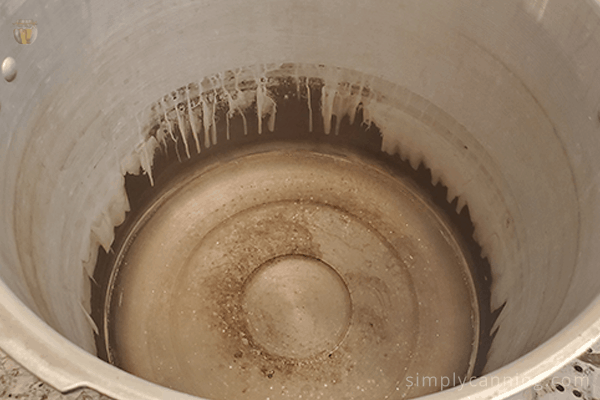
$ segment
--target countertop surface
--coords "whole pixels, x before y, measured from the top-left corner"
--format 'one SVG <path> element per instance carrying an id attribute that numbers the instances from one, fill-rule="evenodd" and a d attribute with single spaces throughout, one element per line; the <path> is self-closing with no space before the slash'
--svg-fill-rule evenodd
<path id="1" fill-rule="evenodd" d="M 67 394 L 63 394 L 53 389 L 52 387 L 38 379 L 4 353 L 0 351 L 0 399 L 39 400 L 111 400 L 109 398 L 89 389 L 78 390 Z"/>

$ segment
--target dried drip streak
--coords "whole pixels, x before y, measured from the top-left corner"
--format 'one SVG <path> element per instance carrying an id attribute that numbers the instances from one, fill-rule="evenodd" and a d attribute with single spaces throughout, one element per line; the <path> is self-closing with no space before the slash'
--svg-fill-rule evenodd
<path id="1" fill-rule="evenodd" d="M 148 132 L 144 136 L 144 141 L 139 147 L 142 169 L 153 183 L 153 155 L 159 147 L 167 148 L 171 145 L 180 161 L 184 158 L 189 158 L 217 144 L 218 139 L 217 130 L 218 123 L 224 120 L 226 124 L 225 139 L 230 140 L 230 119 L 238 115 L 242 118 L 244 135 L 248 134 L 248 125 L 246 113 L 252 113 L 256 115 L 255 121 L 258 134 L 265 132 L 265 126 L 269 132 L 274 132 L 277 113 L 277 103 L 275 99 L 282 88 L 296 88 L 295 93 L 289 92 L 293 96 L 306 102 L 308 117 L 308 131 L 313 132 L 315 113 L 320 113 L 324 134 L 338 133 L 342 119 L 348 115 L 351 125 L 358 110 L 374 99 L 374 93 L 362 83 L 357 84 L 328 82 L 331 72 L 324 68 L 316 68 L 323 76 L 314 77 L 298 76 L 291 77 L 285 74 L 298 72 L 293 70 L 293 65 L 279 69 L 258 71 L 248 70 L 231 71 L 204 79 L 199 83 L 191 83 L 172 92 L 151 106 L 143 117 L 151 121 L 140 128 L 140 132 Z M 313 110 L 313 98 L 315 94 L 320 96 L 321 107 Z M 366 118 L 364 123 L 371 124 L 370 120 Z M 332 131 L 332 120 L 336 121 Z"/>
<path id="2" fill-rule="evenodd" d="M 274 129 L 278 139 L 296 139 L 300 137 L 318 141 L 324 137 L 330 143 L 352 142 L 355 147 L 360 142 L 358 134 L 365 134 L 363 129 L 355 129 L 354 135 L 346 124 L 358 115 L 358 120 L 368 121 L 364 106 L 374 95 L 366 84 L 342 85 L 338 92 L 329 92 L 323 79 L 283 76 L 279 70 L 280 76 L 262 80 L 250 79 L 239 79 L 239 74 L 228 74 L 205 80 L 199 86 L 189 85 L 162 99 L 152 109 L 161 111 L 153 114 L 149 138 L 162 145 L 168 154 L 177 155 L 179 159 L 198 158 L 198 153 L 209 156 L 219 150 L 226 150 L 246 142 L 265 141 L 264 131 L 259 133 L 262 119 L 275 128 L 275 109 L 279 118 L 286 121 L 295 115 L 296 119 L 307 118 L 295 131 L 292 124 L 284 125 L 288 134 L 281 136 L 278 130 Z M 285 358 L 277 360 L 267 352 L 259 350 L 260 357 L 268 362 L 260 368 L 261 375 L 271 379 L 277 375 L 300 375 L 297 365 L 305 365 L 312 374 L 307 374 L 317 381 L 324 376 L 322 371 L 315 373 L 315 361 L 290 362 Z M 267 85 L 269 91 L 262 91 L 278 108 L 271 108 L 272 113 L 258 112 L 263 118 L 256 118 L 251 109 L 264 110 L 264 100 L 259 107 L 256 97 L 260 91 L 259 84 Z M 151 165 L 155 160 L 154 172 L 164 170 L 165 160 L 147 153 L 146 164 Z M 221 285 L 217 293 L 227 293 L 226 287 L 235 288 L 235 279 L 218 279 Z M 370 137 L 361 144 L 375 145 L 372 150 L 379 151 L 381 144 Z M 230 141 L 220 141 L 216 147 L 216 132 L 225 132 Z M 424 393 L 437 388 L 425 388 L 418 392 L 405 390 L 405 394 L 415 395 Z M 260 348 L 249 335 L 243 343 Z M 185 102 L 178 102 L 176 107 L 168 108 L 170 100 L 180 100 L 185 98 Z M 235 359 L 246 353 L 238 348 L 232 353 Z M 306 105 L 317 105 L 314 113 L 311 106 L 299 113 L 297 107 L 306 107 Z M 194 93 L 202 85 L 205 90 L 195 98 Z M 295 108 L 293 115 L 287 114 L 286 108 Z M 233 326 L 232 322 L 244 320 L 238 316 L 227 326 Z M 231 107 L 236 101 L 244 106 Z M 281 396 L 293 396 L 289 390 Z M 344 114 L 350 118 L 342 123 Z M 327 135 L 327 131 L 341 135 Z M 199 393 L 192 388 L 185 391 Z M 332 121 L 328 129 L 326 120 Z M 403 382 L 396 381 L 394 385 L 400 384 L 399 389 Z M 172 385 L 167 379 L 163 384 Z M 221 309 L 218 314 L 227 315 Z M 121 294 L 119 301 L 124 301 Z M 239 288 L 233 292 L 239 293 Z"/>

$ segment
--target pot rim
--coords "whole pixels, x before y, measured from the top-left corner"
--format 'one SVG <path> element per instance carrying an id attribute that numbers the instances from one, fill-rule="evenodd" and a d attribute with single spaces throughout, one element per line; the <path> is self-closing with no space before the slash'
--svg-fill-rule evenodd
<path id="1" fill-rule="evenodd" d="M 78 347 L 49 326 L 22 302 L 4 283 L 0 281 L 0 348 L 34 375 L 59 391 L 65 393 L 79 389 L 88 388 L 115 399 L 165 399 L 182 400 L 199 398 L 151 383 L 117 368 Z M 517 360 L 495 371 L 456 387 L 422 397 L 428 400 L 455 400 L 469 397 L 473 400 L 502 400 L 538 383 L 551 375 L 573 359 L 583 353 L 600 338 L 600 300 L 598 296 L 577 318 L 550 339 Z"/>

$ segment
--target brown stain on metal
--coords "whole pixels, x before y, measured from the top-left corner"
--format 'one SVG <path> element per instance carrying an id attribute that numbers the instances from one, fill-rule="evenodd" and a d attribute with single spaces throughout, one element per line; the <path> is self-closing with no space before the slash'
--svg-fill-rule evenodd
<path id="1" fill-rule="evenodd" d="M 323 78 L 285 77 L 291 68 L 287 66 L 271 72 L 267 81 L 254 78 L 242 79 L 230 70 L 218 79 L 205 79 L 199 84 L 193 83 L 172 92 L 151 107 L 150 119 L 142 130 L 159 144 L 164 152 L 155 154 L 151 179 L 157 182 L 165 181 L 173 164 L 172 155 L 176 156 L 186 169 L 201 157 L 217 157 L 238 145 L 244 145 L 266 139 L 265 134 L 256 137 L 256 127 L 262 118 L 269 118 L 268 114 L 257 116 L 257 93 L 259 85 L 266 84 L 268 89 L 264 94 L 277 101 L 278 121 L 289 120 L 285 133 L 292 142 L 301 138 L 327 142 L 344 147 L 351 143 L 359 153 L 372 155 L 392 164 L 401 162 L 399 157 L 381 154 L 381 138 L 378 130 L 370 121 L 368 125 L 362 123 L 362 106 L 356 109 L 357 117 L 354 123 L 342 115 L 344 110 L 331 111 L 335 130 L 327 136 L 323 130 L 323 113 L 313 113 L 310 108 L 310 121 L 304 120 L 298 110 L 305 109 L 307 103 L 317 108 L 324 83 Z M 242 305 L 242 295 L 245 283 L 255 270 L 266 261 L 265 254 L 277 255 L 296 254 L 322 259 L 322 252 L 303 222 L 275 214 L 256 222 L 250 231 L 238 226 L 237 240 L 227 258 L 237 261 L 223 272 L 208 278 L 205 285 L 218 312 L 214 316 L 213 330 L 226 339 L 220 345 L 232 364 L 250 378 L 253 371 L 259 371 L 266 381 L 284 385 L 285 380 L 295 377 L 311 382 L 339 383 L 354 370 L 358 361 L 351 356 L 353 349 L 343 341 L 335 351 L 303 359 L 297 359 L 271 354 L 252 339 Z M 389 338 L 384 317 L 375 308 L 355 307 L 352 315 L 365 330 L 362 334 L 381 342 Z M 369 277 L 356 275 L 345 279 L 354 280 L 384 294 L 388 289 L 384 281 L 375 282 Z M 383 219 L 365 209 L 353 209 L 363 221 L 371 221 L 376 225 L 381 224 Z M 350 85 L 349 93 L 369 98 L 376 95 L 368 86 Z M 227 131 L 227 140 L 216 142 L 216 132 Z M 430 173 L 423 180 L 427 186 L 432 180 Z M 273 134 L 281 136 L 284 131 L 278 130 L 276 125 Z M 408 265 L 410 261 L 396 253 Z M 392 251 L 395 247 L 384 240 Z M 410 248 L 410 240 L 403 245 Z M 294 112 L 286 115 L 288 108 Z M 486 274 L 485 268 L 478 272 Z M 297 84 L 296 90 L 289 89 Z M 489 286 L 492 280 L 485 280 Z"/>
<path id="2" fill-rule="evenodd" d="M 314 242 L 311 234 L 301 217 L 292 222 L 279 213 L 259 221 L 248 229 L 243 226 L 236 228 L 238 240 L 231 254 L 231 258 L 239 261 L 223 274 L 216 274 L 205 282 L 206 286 L 219 311 L 215 317 L 216 323 L 214 329 L 224 336 L 223 351 L 230 356 L 232 363 L 243 371 L 260 370 L 265 378 L 285 385 L 286 380 L 292 378 L 296 379 L 300 378 L 310 382 L 328 382 L 339 383 L 344 378 L 340 371 L 350 371 L 355 363 L 347 356 L 343 345 L 334 351 L 320 354 L 313 357 L 302 359 L 283 357 L 269 352 L 253 339 L 247 323 L 247 318 L 242 306 L 242 299 L 245 284 L 264 261 L 262 254 L 291 255 L 302 255 L 320 259 L 321 253 L 318 244 Z M 279 236 L 279 240 L 272 239 Z"/>

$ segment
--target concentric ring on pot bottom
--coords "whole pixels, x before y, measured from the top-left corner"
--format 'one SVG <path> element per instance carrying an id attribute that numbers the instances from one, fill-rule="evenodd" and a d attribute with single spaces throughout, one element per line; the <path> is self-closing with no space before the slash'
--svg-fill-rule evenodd
<path id="1" fill-rule="evenodd" d="M 380 167 L 367 163 L 354 154 L 339 155 L 296 147 L 248 154 L 210 165 L 175 185 L 147 212 L 124 253 L 111 299 L 111 324 L 115 328 L 109 340 L 116 365 L 145 379 L 196 395 L 215 399 L 264 398 L 374 398 L 414 396 L 440 390 L 413 384 L 416 376 L 469 376 L 478 344 L 478 314 L 474 289 L 459 245 L 433 205 L 421 198 L 419 189 Z"/>

